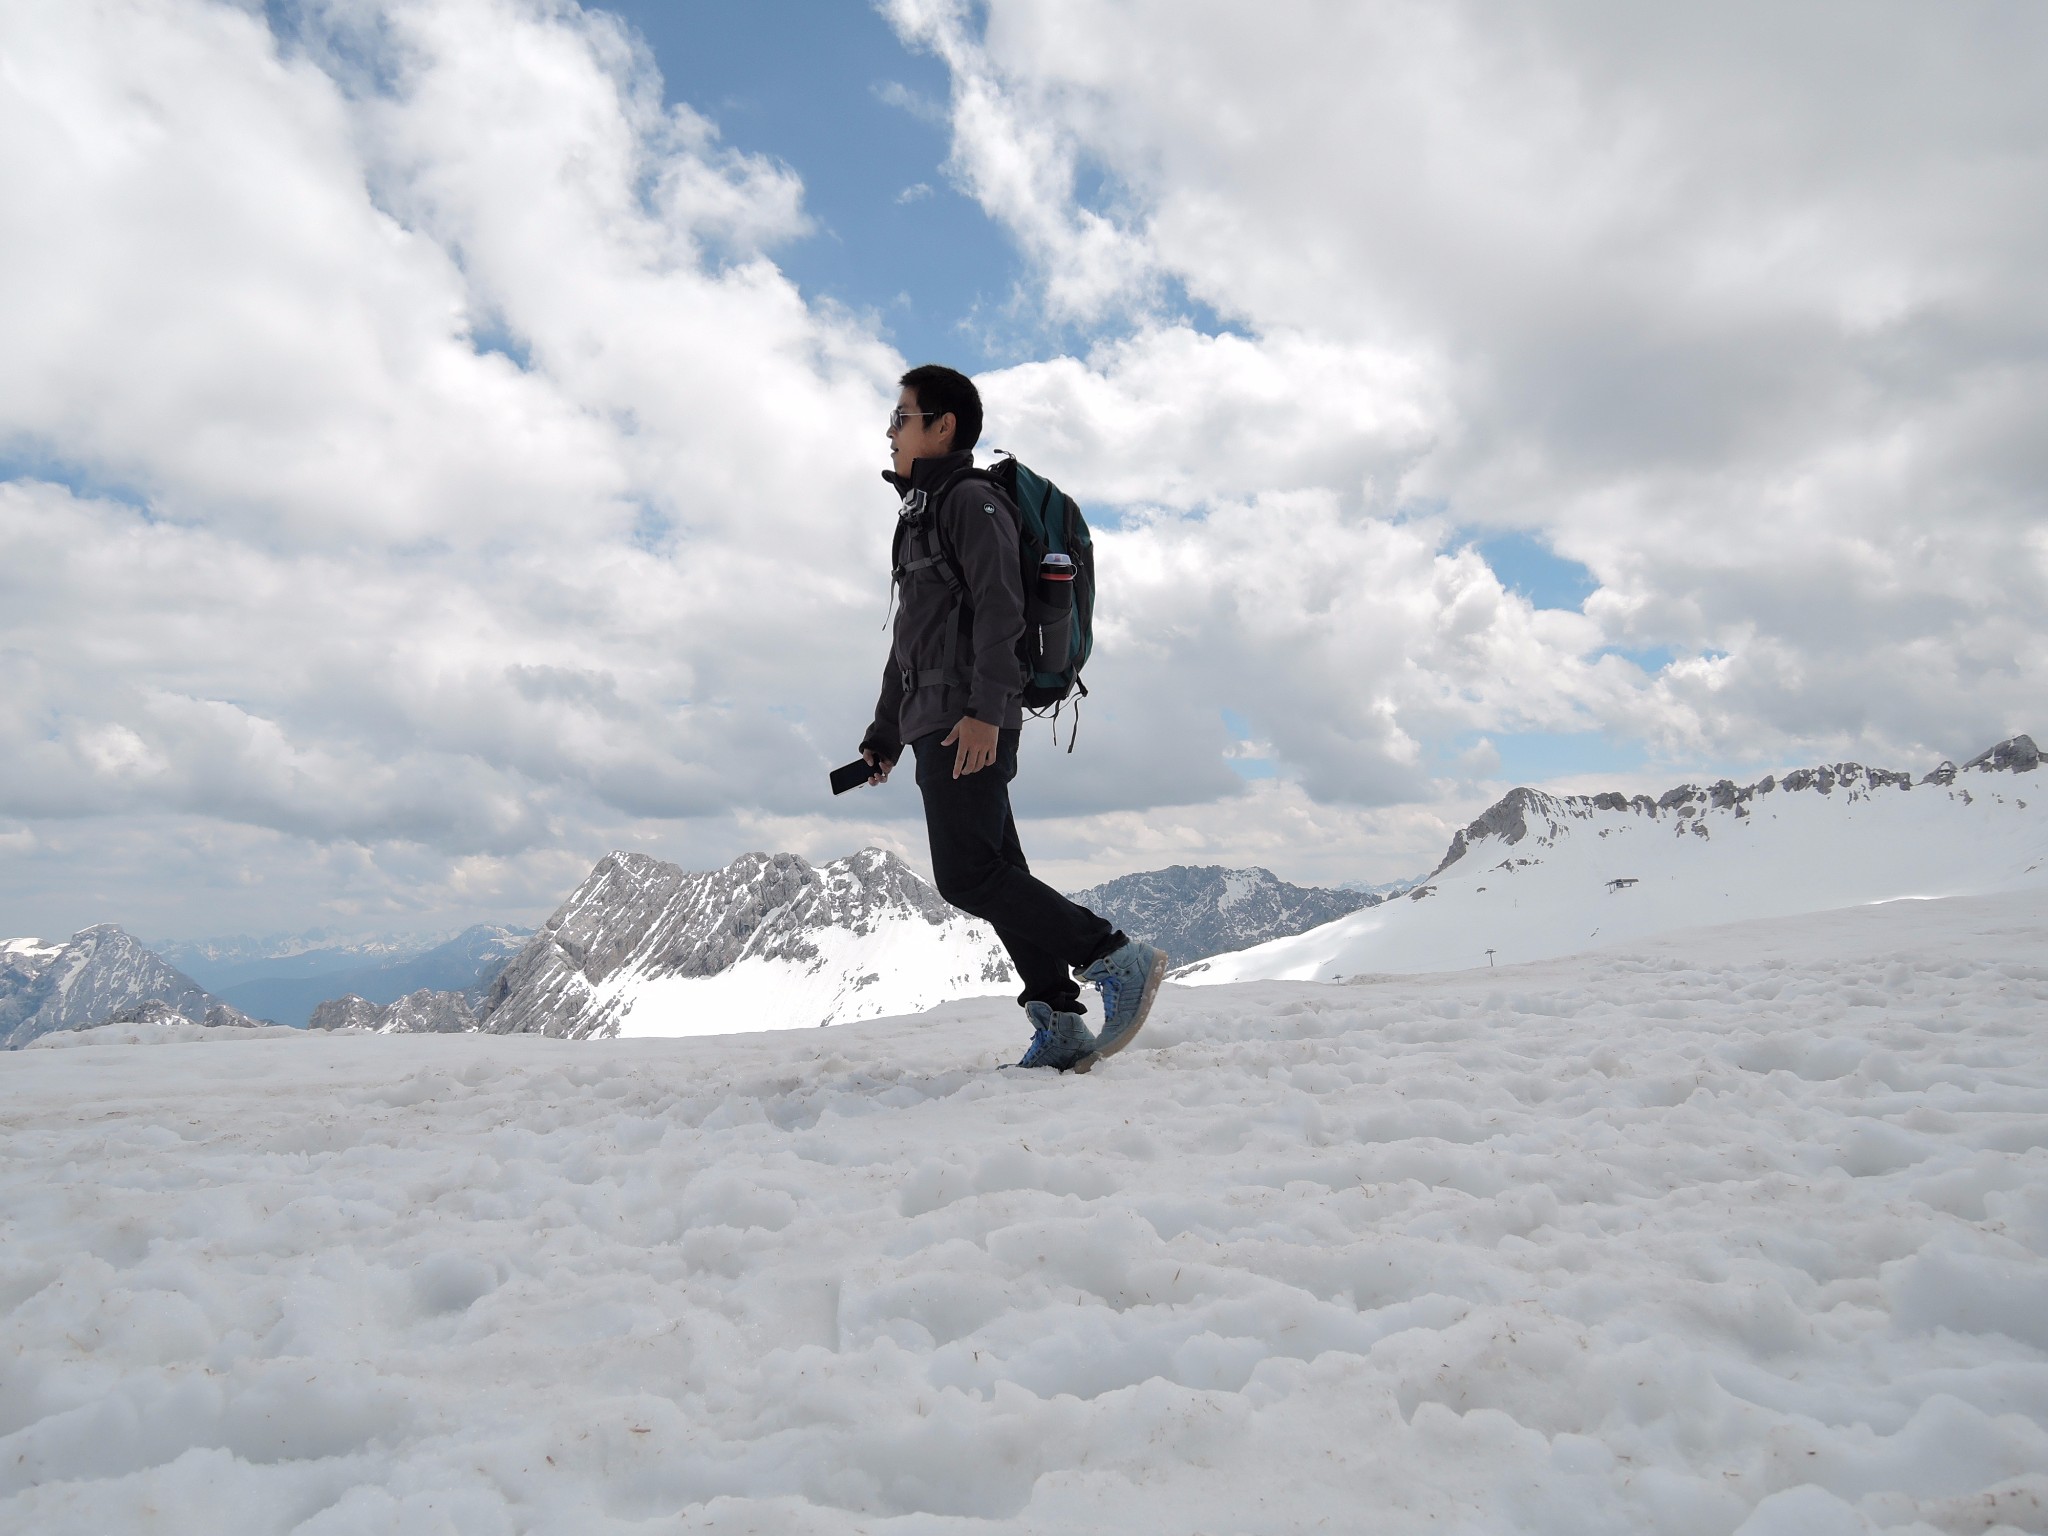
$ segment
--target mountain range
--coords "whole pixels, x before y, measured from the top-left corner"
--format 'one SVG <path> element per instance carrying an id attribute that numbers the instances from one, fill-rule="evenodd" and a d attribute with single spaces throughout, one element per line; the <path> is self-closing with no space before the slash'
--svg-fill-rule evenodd
<path id="1" fill-rule="evenodd" d="M 992 929 L 948 906 L 932 887 L 892 853 L 870 848 L 816 868 L 793 854 L 749 853 L 719 871 L 691 872 L 642 854 L 608 854 L 499 975 L 478 1010 L 483 1031 L 581 1038 L 594 1035 L 685 1035 L 818 1025 L 924 1009 L 949 998 L 1009 990 L 1016 980 Z"/>
<path id="2" fill-rule="evenodd" d="M 252 1022 L 114 924 L 103 924 L 83 929 L 64 942 L 47 944 L 32 938 L 0 941 L 0 1049 L 17 1049 L 51 1032 L 94 1026 L 120 1010 L 154 1000 L 193 1022 L 204 1022 L 213 1011 L 216 1022 Z"/>
<path id="3" fill-rule="evenodd" d="M 381 1007 L 423 990 L 463 992 L 474 1006 L 503 967 L 531 938 L 532 929 L 478 924 L 421 951 L 392 954 L 393 944 L 305 951 L 278 956 L 240 956 L 189 962 L 191 973 L 222 998 L 251 1014 L 293 1025 L 305 1025 L 322 1002 L 351 993 Z"/>
<path id="4" fill-rule="evenodd" d="M 1124 876 L 1072 894 L 1072 899 L 1099 913 L 1128 935 L 1164 949 L 1175 963 L 1184 963 L 1308 930 L 1386 899 L 1375 891 L 1307 888 L 1283 882 L 1266 870 L 1180 865 L 1160 870 Z"/>
<path id="5" fill-rule="evenodd" d="M 263 975 L 311 975 L 400 961 L 420 955 L 453 937 L 453 932 L 427 934 L 348 932 L 319 928 L 296 933 L 243 934 L 143 942 L 164 959 L 211 986 L 221 986 Z"/>
<path id="6" fill-rule="evenodd" d="M 1531 960 L 1697 925 L 1925 896 L 1991 892 L 2048 881 L 2048 809 L 2028 797 L 2042 758 L 2030 737 L 2016 736 L 1959 766 L 1949 762 L 1922 776 L 1846 762 L 1803 769 L 1751 783 L 1682 784 L 1660 795 L 1555 795 L 1518 787 L 1459 832 L 1427 879 L 1397 895 L 1294 887 L 1264 871 L 1182 866 L 1125 877 L 1076 894 L 1136 936 L 1160 943 L 1181 963 L 1175 979 L 1196 984 L 1255 979 L 1337 980 Z M 25 938 L 0 943 L 0 1046 L 19 1047 L 53 1030 L 83 1028 L 150 1000 L 189 1021 L 252 1022 L 232 1005 L 260 980 L 326 991 L 317 1009 L 301 992 L 288 999 L 321 1027 L 406 1032 L 488 1031 L 568 1037 L 701 1034 L 814 1025 L 921 1010 L 953 997 L 1008 992 L 1016 982 L 992 930 L 954 910 L 902 860 L 872 847 L 816 868 L 793 854 L 748 853 L 719 871 L 692 872 L 640 853 L 608 854 L 536 934 L 480 926 L 424 954 L 319 976 L 254 978 L 214 993 L 113 925 L 85 929 L 60 945 Z"/>
<path id="7" fill-rule="evenodd" d="M 1175 977 L 1195 984 L 1266 979 L 1331 980 L 1480 967 L 1553 957 L 1648 935 L 1747 918 L 1779 917 L 1887 901 L 1996 892 L 2048 883 L 2048 782 L 2032 738 L 2018 735 L 1957 766 L 1947 761 L 1923 776 L 1847 762 L 1802 769 L 1740 787 L 1730 780 L 1676 786 L 1658 797 L 1607 794 L 1558 796 L 1518 787 L 1456 834 L 1437 868 L 1411 892 L 1322 927 L 1193 964 Z"/>

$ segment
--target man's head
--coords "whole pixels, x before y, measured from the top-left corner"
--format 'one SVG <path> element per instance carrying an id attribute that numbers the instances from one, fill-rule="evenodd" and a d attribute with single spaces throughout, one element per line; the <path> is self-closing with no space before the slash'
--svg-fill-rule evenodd
<path id="1" fill-rule="evenodd" d="M 915 460 L 973 448 L 978 441 L 982 425 L 982 406 L 975 384 L 965 375 L 940 365 L 928 364 L 913 368 L 902 377 L 897 407 L 888 432 L 895 473 L 907 477 Z"/>

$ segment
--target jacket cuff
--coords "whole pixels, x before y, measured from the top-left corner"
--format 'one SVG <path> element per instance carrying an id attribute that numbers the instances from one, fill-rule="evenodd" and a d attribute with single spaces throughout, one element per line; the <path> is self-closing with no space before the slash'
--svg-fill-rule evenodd
<path id="1" fill-rule="evenodd" d="M 992 701 L 980 696 L 971 697 L 966 713 L 981 722 L 993 724 L 1000 728 L 1008 715 L 1012 701 L 1017 697 L 1014 693 L 1004 693 Z"/>

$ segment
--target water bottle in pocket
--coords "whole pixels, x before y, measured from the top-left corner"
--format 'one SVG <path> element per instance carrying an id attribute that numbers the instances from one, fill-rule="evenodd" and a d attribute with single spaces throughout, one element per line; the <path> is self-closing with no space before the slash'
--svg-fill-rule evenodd
<path id="1" fill-rule="evenodd" d="M 1027 618 L 1035 636 L 1034 666 L 1037 671 L 1056 675 L 1067 666 L 1072 653 L 1075 567 L 1071 557 L 1053 551 L 1042 558 Z"/>

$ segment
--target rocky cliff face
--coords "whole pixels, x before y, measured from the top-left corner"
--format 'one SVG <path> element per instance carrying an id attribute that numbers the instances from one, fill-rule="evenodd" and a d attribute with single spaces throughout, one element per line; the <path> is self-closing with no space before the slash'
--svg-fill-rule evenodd
<path id="1" fill-rule="evenodd" d="M 1129 936 L 1165 949 L 1177 965 L 1301 932 L 1382 901 L 1376 893 L 1299 887 L 1280 880 L 1264 869 L 1233 869 L 1215 866 L 1174 866 L 1167 869 L 1125 876 L 1073 894 L 1073 899 L 1102 915 Z"/>
<path id="2" fill-rule="evenodd" d="M 997 990 L 1011 982 L 1009 967 L 991 931 L 953 910 L 910 868 L 883 850 L 867 849 L 819 868 L 792 854 L 747 854 L 718 871 L 690 872 L 643 854 L 609 854 L 494 981 L 479 1011 L 484 1031 L 574 1037 L 616 1033 L 637 1006 L 647 1032 L 690 1033 L 710 1025 L 679 1016 L 672 1027 L 650 1027 L 652 1012 L 710 1007 L 731 1012 L 724 1028 L 784 1027 L 868 1016 L 967 992 Z M 747 1017 L 749 1009 L 774 1011 L 772 1018 Z M 680 985 L 717 980 L 717 988 Z"/>
<path id="3" fill-rule="evenodd" d="M 95 925 L 59 945 L 24 938 L 0 944 L 0 1045 L 14 1050 L 52 1031 L 92 1027 L 116 1012 L 155 1000 L 194 1023 L 206 1023 L 208 1011 L 222 1005 L 220 1001 L 115 925 Z"/>

